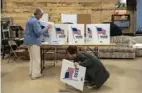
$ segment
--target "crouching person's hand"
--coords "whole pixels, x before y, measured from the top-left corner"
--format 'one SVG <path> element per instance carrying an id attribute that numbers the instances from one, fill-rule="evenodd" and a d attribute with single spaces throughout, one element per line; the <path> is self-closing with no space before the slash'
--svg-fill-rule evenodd
<path id="1" fill-rule="evenodd" d="M 76 61 L 74 64 L 75 68 L 79 65 Z"/>

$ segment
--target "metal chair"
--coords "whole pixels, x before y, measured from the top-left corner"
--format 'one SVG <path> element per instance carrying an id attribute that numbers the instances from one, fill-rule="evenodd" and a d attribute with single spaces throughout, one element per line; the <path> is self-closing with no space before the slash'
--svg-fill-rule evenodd
<path id="1" fill-rule="evenodd" d="M 12 55 L 13 53 L 14 55 L 14 59 L 17 58 L 15 59 L 20 59 L 20 56 L 19 58 L 18 53 L 26 52 L 25 51 L 25 49 L 20 49 L 20 46 L 19 48 L 15 41 L 11 40 L 9 40 L 8 43 L 10 47 L 10 53 L 8 63 L 10 62 L 10 58 Z"/>

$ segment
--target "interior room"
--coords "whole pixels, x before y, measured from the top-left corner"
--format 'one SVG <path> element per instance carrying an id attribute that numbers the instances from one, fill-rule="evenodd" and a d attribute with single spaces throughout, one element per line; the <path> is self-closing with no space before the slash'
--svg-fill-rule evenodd
<path id="1" fill-rule="evenodd" d="M 142 0 L 1 0 L 1 93 L 142 93 L 142 46 Z"/>

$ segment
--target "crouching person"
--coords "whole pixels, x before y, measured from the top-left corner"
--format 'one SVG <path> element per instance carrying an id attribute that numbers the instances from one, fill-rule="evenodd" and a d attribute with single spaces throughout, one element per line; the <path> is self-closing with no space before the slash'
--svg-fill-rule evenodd
<path id="1" fill-rule="evenodd" d="M 106 82 L 109 77 L 109 73 L 101 62 L 97 57 L 91 55 L 86 52 L 79 52 L 77 51 L 77 47 L 75 46 L 69 46 L 67 49 L 67 53 L 73 57 L 75 68 L 78 64 L 85 67 L 86 67 L 86 75 L 85 80 L 89 82 L 87 86 L 89 88 L 99 88 Z"/>

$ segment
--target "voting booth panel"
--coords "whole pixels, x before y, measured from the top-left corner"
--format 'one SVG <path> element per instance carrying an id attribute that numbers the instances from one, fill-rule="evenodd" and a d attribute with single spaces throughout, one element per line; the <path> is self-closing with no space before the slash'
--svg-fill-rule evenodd
<path id="1" fill-rule="evenodd" d="M 86 43 L 93 44 L 109 44 L 110 42 L 110 24 L 87 24 L 86 27 Z"/>
<path id="2" fill-rule="evenodd" d="M 68 33 L 68 24 L 55 24 L 54 26 L 54 30 L 52 31 L 53 35 L 52 33 L 52 38 L 53 40 L 51 41 L 57 42 L 59 44 L 66 44 L 67 43 Z"/>
<path id="3" fill-rule="evenodd" d="M 62 62 L 62 66 L 61 70 L 60 81 L 62 81 L 62 82 L 67 84 L 79 90 L 83 91 L 84 83 L 85 76 L 86 68 L 78 65 L 75 69 L 73 62 L 71 62 L 67 60 L 64 59 Z"/>
<path id="4" fill-rule="evenodd" d="M 71 44 L 84 44 L 84 24 L 72 24 L 68 25 L 68 43 Z"/>
<path id="5" fill-rule="evenodd" d="M 47 35 L 42 35 L 42 40 L 46 42 L 50 42 L 50 44 L 53 40 L 53 38 L 54 32 L 53 34 L 54 28 L 54 23 L 50 22 L 40 21 L 41 27 L 43 30 L 46 26 L 48 28 L 48 25 L 51 25 L 51 27 L 52 28 L 48 29 L 48 33 Z"/>

